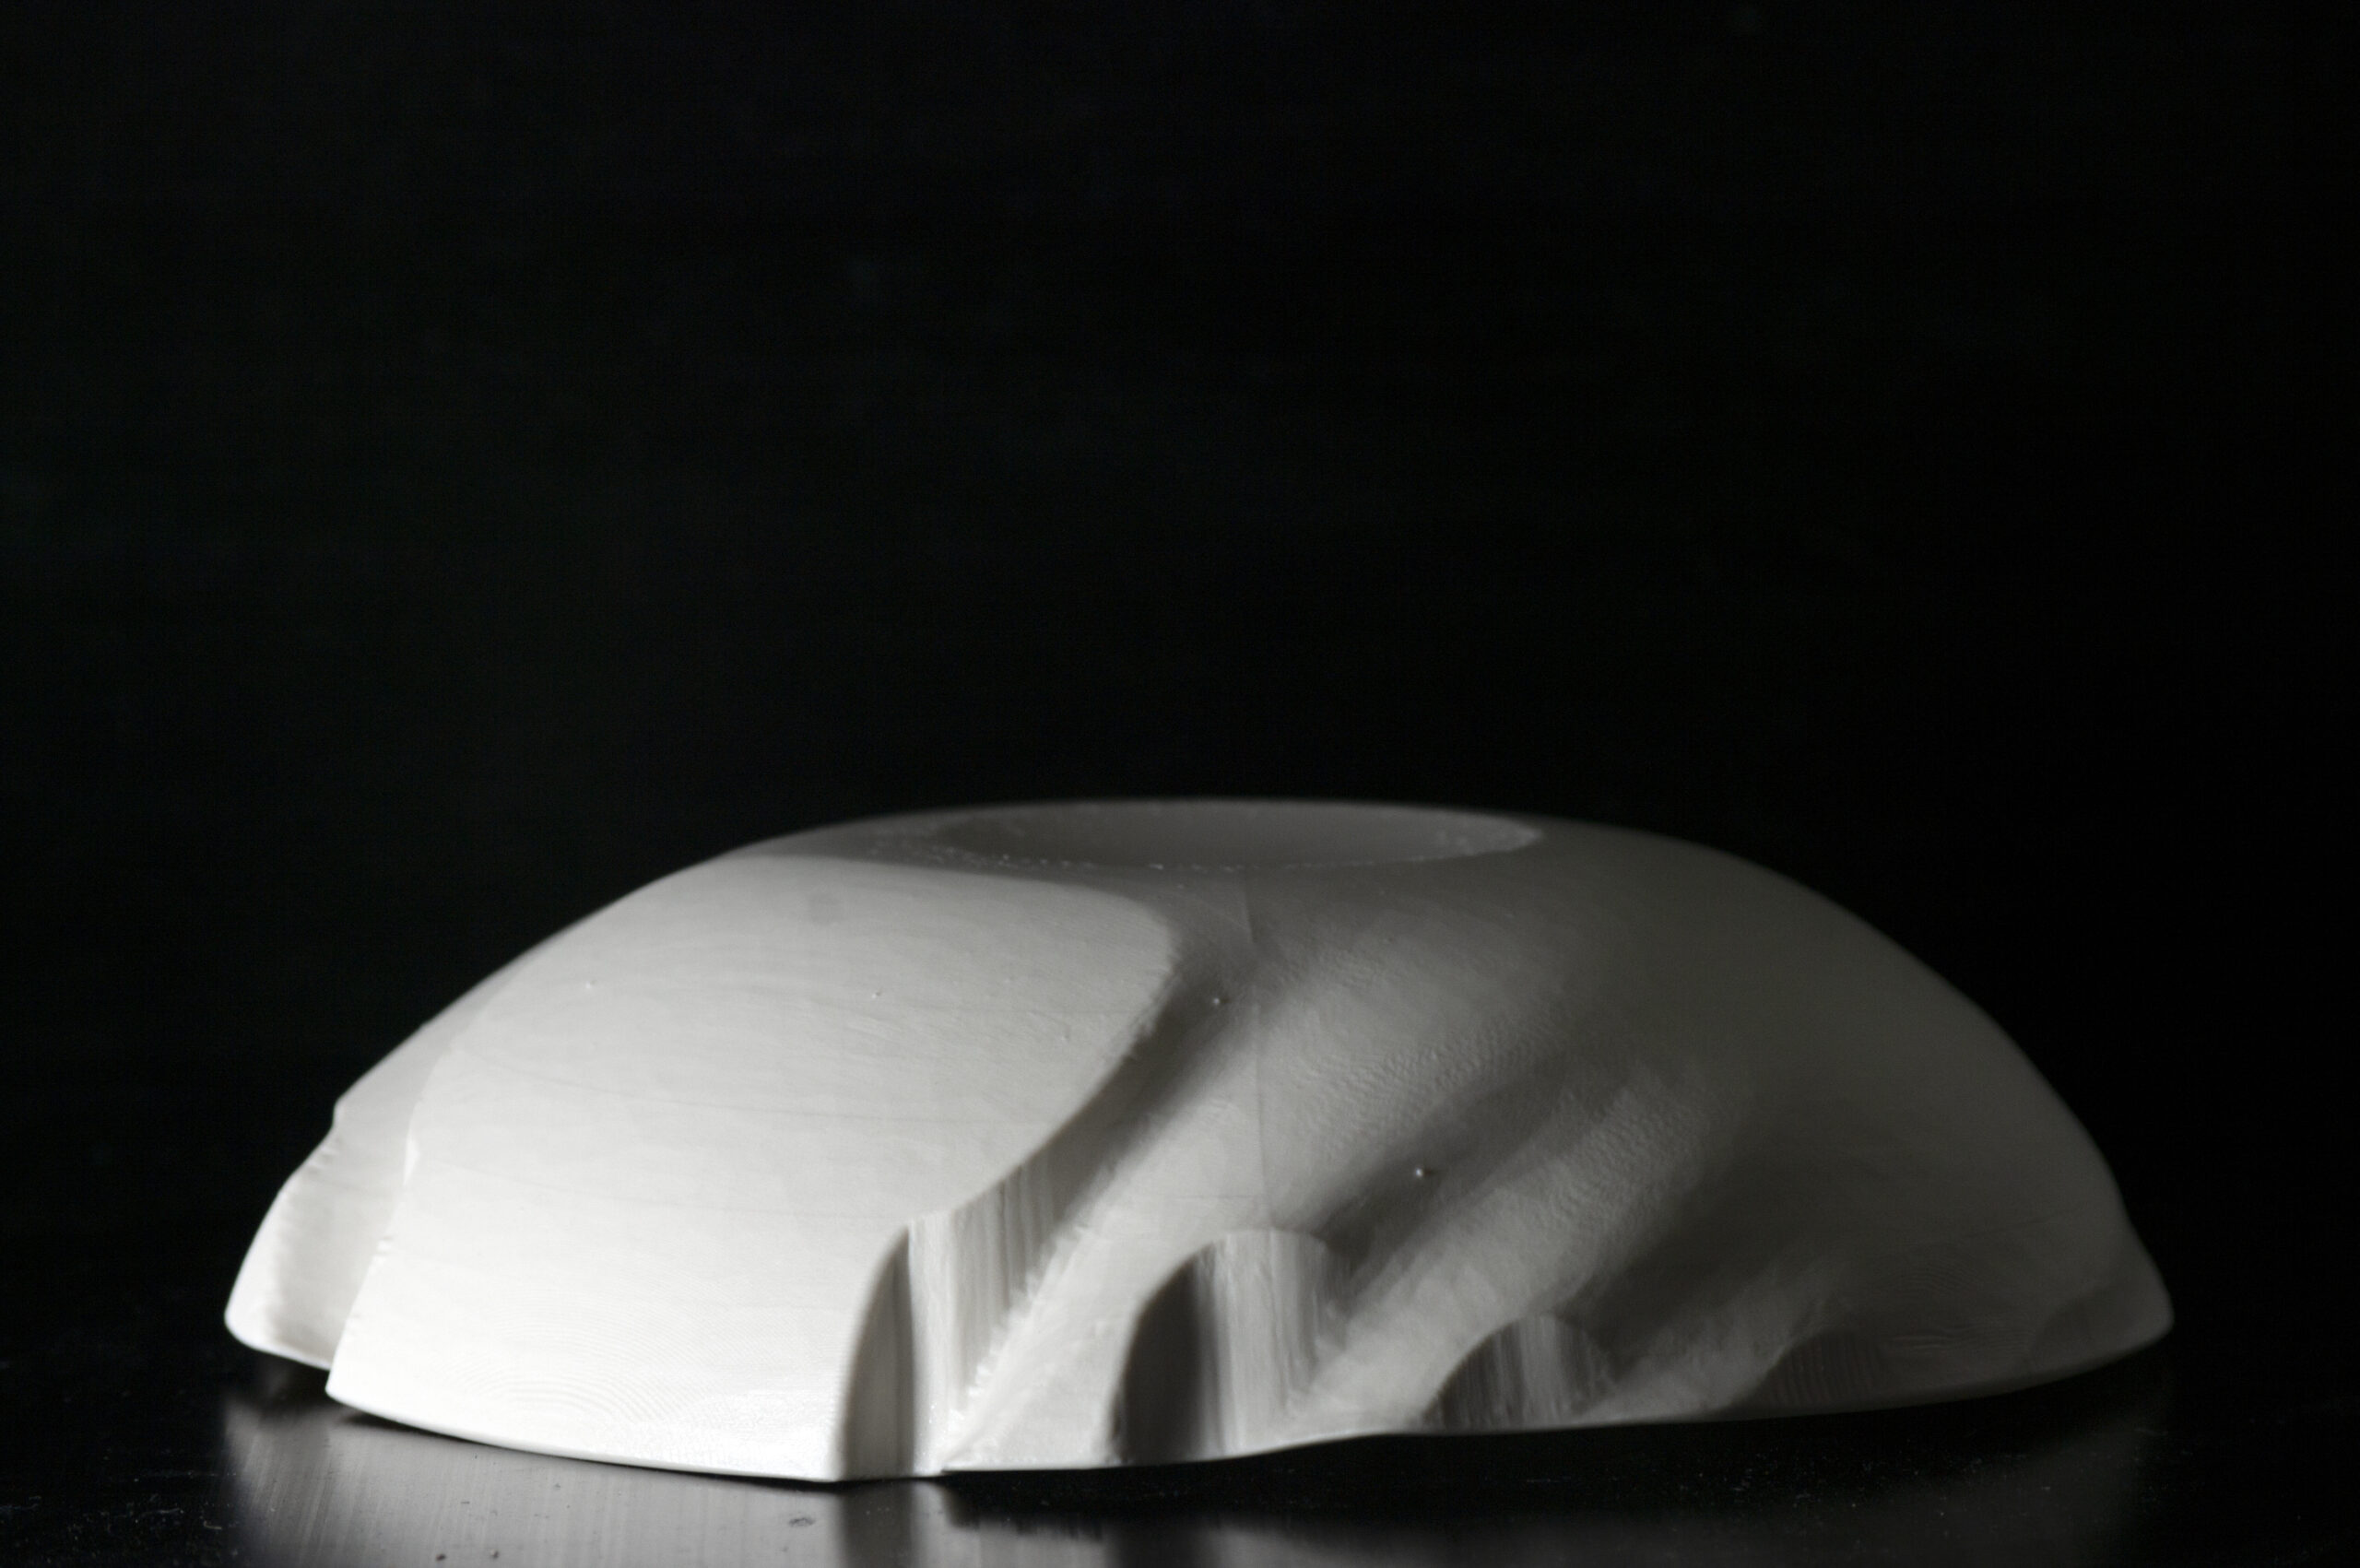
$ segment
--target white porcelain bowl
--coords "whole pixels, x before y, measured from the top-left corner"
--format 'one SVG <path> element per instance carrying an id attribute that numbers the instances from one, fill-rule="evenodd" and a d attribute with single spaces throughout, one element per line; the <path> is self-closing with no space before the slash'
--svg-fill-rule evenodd
<path id="1" fill-rule="evenodd" d="M 1720 853 L 1627 831 L 1534 818 L 1376 806 L 1210 800 L 1007 807 L 862 821 L 760 843 L 658 881 L 550 939 L 464 996 L 357 1084 L 265 1220 L 229 1304 L 231 1331 L 255 1347 L 329 1367 L 332 1396 L 397 1421 L 514 1447 L 663 1467 L 813 1479 L 1222 1456 L 1375 1432 L 1501 1430 L 1875 1406 L 1996 1391 L 2124 1355 L 2166 1330 L 2170 1307 L 2098 1153 L 2062 1104 L 1988 1018 L 1888 940 L 1806 889 Z"/>

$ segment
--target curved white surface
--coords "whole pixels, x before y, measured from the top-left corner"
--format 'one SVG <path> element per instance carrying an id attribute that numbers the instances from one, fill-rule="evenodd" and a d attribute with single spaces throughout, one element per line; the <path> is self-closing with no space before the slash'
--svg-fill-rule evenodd
<path id="1" fill-rule="evenodd" d="M 1207 1458 L 1381 1431 L 1477 1431 L 1853 1408 L 1985 1392 L 2059 1375 L 2129 1352 L 2168 1327 L 2168 1301 L 2087 1136 L 1997 1027 L 1940 979 L 1858 920 L 1793 883 L 1715 851 L 1597 825 L 1390 807 L 1203 801 L 1004 808 L 860 822 L 761 843 L 660 880 L 558 936 L 468 994 L 357 1084 L 265 1220 L 229 1303 L 231 1331 L 253 1346 L 328 1367 L 337 1399 L 409 1424 L 526 1449 L 691 1469 L 816 1479 Z"/>

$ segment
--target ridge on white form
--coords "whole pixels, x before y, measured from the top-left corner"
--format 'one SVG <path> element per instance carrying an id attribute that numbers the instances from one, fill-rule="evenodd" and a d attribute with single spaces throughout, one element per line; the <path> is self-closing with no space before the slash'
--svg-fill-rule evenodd
<path id="1" fill-rule="evenodd" d="M 332 1396 L 391 1420 L 519 1448 L 670 1468 L 814 1479 L 1199 1459 L 1385 1431 L 1473 1432 L 1870 1407 L 1977 1394 L 2059 1376 L 2132 1351 L 2168 1328 L 2168 1299 L 2086 1134 L 1991 1020 L 1887 939 L 1808 890 L 1726 855 L 1634 831 L 1541 819 L 1381 806 L 1212 800 L 1003 807 L 861 821 L 757 844 L 655 882 L 554 937 L 467 995 L 359 1082 L 266 1217 L 231 1295 L 229 1326 L 247 1344 L 329 1367 Z"/>

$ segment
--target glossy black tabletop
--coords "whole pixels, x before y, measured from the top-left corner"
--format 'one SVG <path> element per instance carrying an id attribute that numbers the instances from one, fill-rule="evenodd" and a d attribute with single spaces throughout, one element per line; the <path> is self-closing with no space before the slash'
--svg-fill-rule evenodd
<path id="1" fill-rule="evenodd" d="M 2323 543 L 2353 517 L 2348 57 L 2296 7 L 1958 5 L 1022 5 L 25 4 L 0 6 L 0 1563 L 1654 1563 L 2295 1564 L 2360 1561 L 2348 1472 L 2360 1443 L 2350 1273 L 2350 590 Z M 810 1488 L 537 1458 L 405 1431 L 327 1403 L 318 1375 L 242 1350 L 218 1321 L 243 1245 L 347 1083 L 447 1001 L 537 938 L 656 876 L 751 840 L 860 815 L 995 800 L 1203 793 L 1409 800 L 1616 821 L 1715 844 L 1814 886 L 1898 939 L 1994 1015 L 2091 1130 L 2176 1300 L 2175 1333 L 2122 1365 L 2009 1397 L 1860 1416 L 1328 1447 L 1210 1467 Z"/>
<path id="2" fill-rule="evenodd" d="M 814 1486 L 649 1470 L 517 1453 L 406 1429 L 335 1405 L 319 1373 L 238 1348 L 218 1328 L 219 1289 L 235 1255 L 237 1216 L 192 1195 L 243 1161 L 239 1117 L 216 1085 L 155 1092 L 102 1125 L 136 1143 L 81 1148 L 76 1185 L 88 1203 L 126 1202 L 167 1211 L 168 1224 L 125 1219 L 71 1247 L 18 1245 L 11 1258 L 15 1307 L 0 1376 L 0 1540 L 10 1563 L 702 1563 L 983 1564 L 1903 1563 L 2018 1564 L 2334 1562 L 2360 1546 L 2343 1494 L 2360 1408 L 2349 1354 L 2282 1299 L 2232 1304 L 2199 1287 L 2173 1338 L 2120 1364 L 2042 1388 L 1959 1403 L 1874 1413 L 1480 1438 L 1373 1439 L 1213 1465 Z M 23 1320 L 27 1283 L 50 1309 L 37 1324 Z"/>

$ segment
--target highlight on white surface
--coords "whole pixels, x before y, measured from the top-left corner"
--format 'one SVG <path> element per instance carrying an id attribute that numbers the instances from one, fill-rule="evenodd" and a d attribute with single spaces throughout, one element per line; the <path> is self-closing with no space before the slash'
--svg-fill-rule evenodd
<path id="1" fill-rule="evenodd" d="M 1530 817 L 1330 803 L 1183 800 L 999 807 L 860 821 L 759 843 L 659 880 L 560 934 L 469 992 L 358 1082 L 266 1217 L 229 1301 L 229 1327 L 248 1345 L 327 1368 L 332 1397 L 395 1421 L 522 1449 L 686 1469 L 817 1480 L 1204 1459 L 1377 1432 L 1497 1431 L 1864 1408 L 1993 1392 L 2098 1365 L 2162 1336 L 2171 1309 L 2102 1159 L 2070 1113 L 1989 1019 L 1885 937 L 1808 890 L 1728 855 L 1635 831 Z"/>

